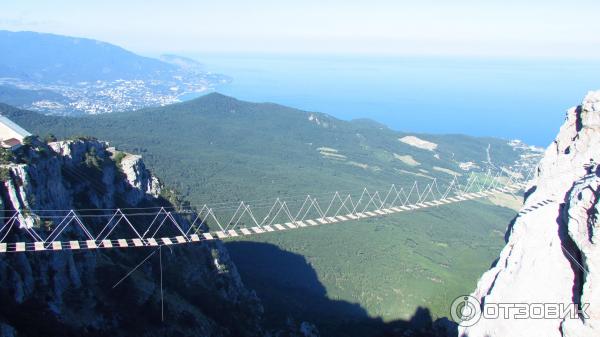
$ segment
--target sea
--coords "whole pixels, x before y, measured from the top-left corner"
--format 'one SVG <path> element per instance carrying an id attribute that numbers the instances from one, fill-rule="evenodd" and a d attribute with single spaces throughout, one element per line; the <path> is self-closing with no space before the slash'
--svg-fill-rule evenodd
<path id="1" fill-rule="evenodd" d="M 322 112 L 344 120 L 367 118 L 383 123 L 395 130 L 416 133 L 456 133 L 477 136 L 488 136 L 522 140 L 531 145 L 546 146 L 554 139 L 569 107 L 579 104 L 589 90 L 600 89 L 600 60 L 529 59 L 435 57 L 368 56 L 338 55 L 188 54 L 203 64 L 204 70 L 229 76 L 232 81 L 215 89 L 220 93 L 253 102 L 273 102 L 309 111 Z"/>

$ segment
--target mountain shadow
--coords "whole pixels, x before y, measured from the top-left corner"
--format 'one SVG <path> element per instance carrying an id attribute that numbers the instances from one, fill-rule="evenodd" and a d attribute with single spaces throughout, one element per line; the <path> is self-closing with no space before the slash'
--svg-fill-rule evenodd
<path id="1" fill-rule="evenodd" d="M 310 322 L 316 325 L 322 337 L 330 337 L 431 336 L 457 336 L 456 324 L 446 319 L 441 319 L 434 322 L 428 308 L 419 307 L 410 320 L 398 320 L 391 322 L 385 322 L 380 318 L 370 317 L 365 309 L 358 304 L 328 298 L 326 289 L 319 279 L 315 270 L 303 256 L 283 250 L 275 245 L 264 243 L 238 241 L 225 244 L 246 286 L 250 289 L 254 289 L 265 307 L 264 318 L 272 328 L 282 328 L 289 320 Z"/>

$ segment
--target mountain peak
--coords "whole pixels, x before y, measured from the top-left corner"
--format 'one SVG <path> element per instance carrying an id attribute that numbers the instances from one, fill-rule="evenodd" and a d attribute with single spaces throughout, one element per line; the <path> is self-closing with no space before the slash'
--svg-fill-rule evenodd
<path id="1" fill-rule="evenodd" d="M 176 66 L 162 61 L 137 55 L 118 46 L 92 39 L 33 32 L 22 32 L 0 31 L 0 50 L 6 50 L 11 52 L 0 54 L 0 75 L 4 77 L 24 78 L 44 82 L 76 83 L 82 81 L 113 80 L 134 78 L 139 79 L 144 79 L 176 70 Z"/>
<path id="2" fill-rule="evenodd" d="M 221 110 L 223 108 L 231 108 L 238 105 L 246 103 L 247 104 L 251 103 L 243 102 L 233 97 L 229 96 L 216 92 L 212 92 L 191 100 L 178 103 L 187 106 L 196 106 L 200 105 L 213 107 L 217 110 Z"/>
<path id="3" fill-rule="evenodd" d="M 200 99 L 211 100 L 215 99 L 231 101 L 238 101 L 237 99 L 231 96 L 226 95 L 218 92 L 212 92 L 197 98 Z"/>

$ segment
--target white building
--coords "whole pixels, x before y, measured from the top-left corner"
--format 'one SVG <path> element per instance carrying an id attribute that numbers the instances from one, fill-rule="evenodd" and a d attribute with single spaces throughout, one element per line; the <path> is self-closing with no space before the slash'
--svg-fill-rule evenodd
<path id="1" fill-rule="evenodd" d="M 32 135 L 30 133 L 9 119 L 3 116 L 0 116 L 0 145 L 4 148 L 14 148 L 22 145 L 23 139 Z"/>

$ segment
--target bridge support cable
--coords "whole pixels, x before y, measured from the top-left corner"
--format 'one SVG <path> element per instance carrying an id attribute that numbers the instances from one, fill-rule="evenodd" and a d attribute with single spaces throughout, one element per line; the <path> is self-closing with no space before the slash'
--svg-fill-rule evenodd
<path id="1" fill-rule="evenodd" d="M 107 224 L 102 230 L 96 237 L 95 239 L 97 242 L 101 242 L 108 239 L 108 238 L 117 227 L 121 221 L 124 221 L 128 226 L 135 234 L 137 239 L 143 239 L 142 235 L 139 233 L 135 227 L 121 210 L 119 208 L 111 218 Z M 117 219 L 113 226 L 109 227 L 109 225 L 115 218 L 119 218 Z M 104 232 L 107 228 L 110 228 L 105 235 Z"/>
<path id="2" fill-rule="evenodd" d="M 163 275 L 162 256 L 162 246 L 159 246 L 159 259 L 160 279 L 160 286 L 161 306 L 161 321 L 164 322 L 164 302 L 163 283 Z"/>
<path id="3" fill-rule="evenodd" d="M 418 203 L 422 203 L 426 201 L 427 201 L 427 197 L 432 193 L 433 185 L 434 182 L 435 182 L 435 178 L 434 180 L 432 183 L 426 185 L 422 195 L 420 195 L 418 202 Z"/>
<path id="4" fill-rule="evenodd" d="M 72 209 L 63 220 L 59 224 L 48 236 L 44 241 L 46 245 L 46 249 L 50 248 L 52 244 L 73 221 L 75 222 L 89 240 L 94 240 L 93 236 L 76 214 Z"/>
<path id="5" fill-rule="evenodd" d="M 0 239 L 0 243 L 4 242 L 4 241 L 10 233 L 16 221 L 17 222 L 18 221 L 17 217 L 17 213 L 15 213 L 9 220 L 5 222 L 5 223 L 0 229 L 0 234 L 1 238 Z"/>
<path id="6" fill-rule="evenodd" d="M 221 231 L 226 231 L 215 215 L 213 209 L 208 207 L 207 205 L 203 205 L 201 209 L 197 214 L 194 220 L 186 232 L 187 236 L 193 230 L 193 234 L 197 235 L 202 229 L 203 225 L 208 225 L 208 219 L 212 219 Z M 198 220 L 200 222 L 198 225 Z"/>
<path id="7" fill-rule="evenodd" d="M 376 210 L 379 209 L 379 208 L 375 202 L 375 197 L 378 196 L 378 192 L 376 192 L 372 195 L 368 192 L 367 191 L 367 196 L 370 197 L 369 200 L 362 210 L 362 213 L 364 213 L 368 211 L 370 205 L 372 204 L 375 208 Z"/>
<path id="8" fill-rule="evenodd" d="M 348 194 L 336 212 L 335 216 L 338 216 L 342 210 L 345 210 L 346 214 L 350 214 L 354 215 L 353 212 L 352 213 L 353 206 L 352 199 L 350 194 Z M 350 203 L 350 204 L 352 207 L 352 208 L 348 208 L 348 206 L 346 205 L 349 201 Z"/>

